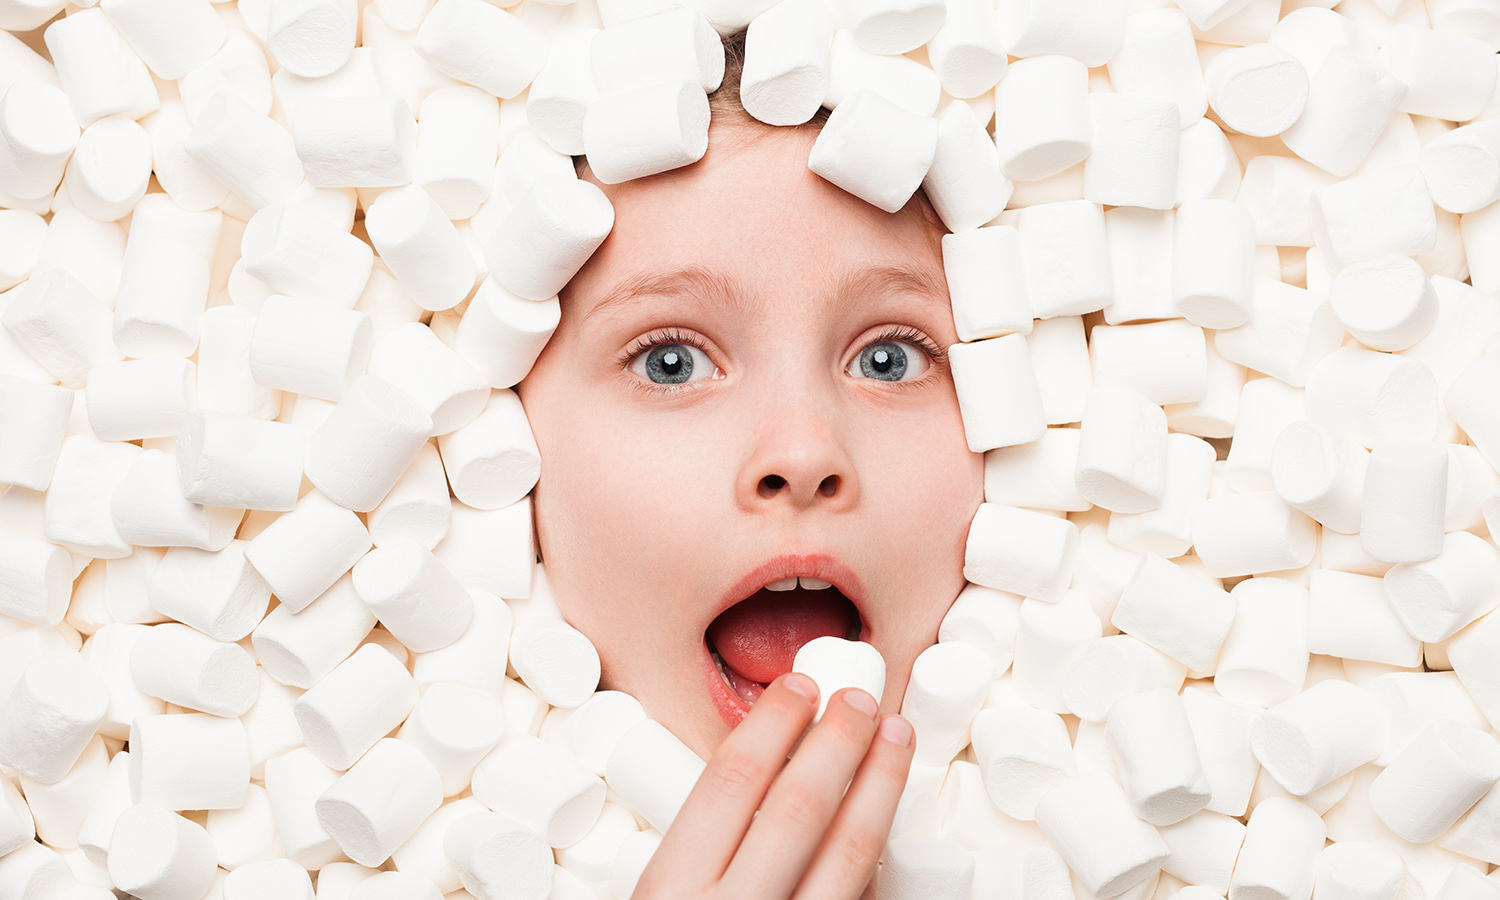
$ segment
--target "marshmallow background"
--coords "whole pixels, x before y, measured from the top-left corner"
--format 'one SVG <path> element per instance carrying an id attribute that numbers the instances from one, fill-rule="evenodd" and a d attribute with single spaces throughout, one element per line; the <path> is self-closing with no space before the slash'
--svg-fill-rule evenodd
<path id="1" fill-rule="evenodd" d="M 514 391 L 559 322 L 556 293 L 610 232 L 614 213 L 600 191 L 575 178 L 572 153 L 610 183 L 688 165 L 705 153 L 709 93 L 724 76 L 719 36 L 749 26 L 742 94 L 752 116 L 781 126 L 834 110 L 808 161 L 814 172 L 882 209 L 900 209 L 920 185 L 953 234 L 942 243 L 960 338 L 954 374 L 971 448 L 986 453 L 985 501 L 967 541 L 966 588 L 902 704 L 920 743 L 887 850 L 879 897 L 1045 900 L 1495 900 L 1500 889 L 1500 549 L 1500 100 L 1496 91 L 1500 4 L 1490 0 L 415 0 L 0 0 L 0 898 L 334 898 L 627 898 L 703 764 L 627 695 L 598 690 L 598 653 L 560 617 L 531 538 L 538 451 Z M 829 684 L 866 682 L 873 661 L 832 648 L 818 664 Z"/>

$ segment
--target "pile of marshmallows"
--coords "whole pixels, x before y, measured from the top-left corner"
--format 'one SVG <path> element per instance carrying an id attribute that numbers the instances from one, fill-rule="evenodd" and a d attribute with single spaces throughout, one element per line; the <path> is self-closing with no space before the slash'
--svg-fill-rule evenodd
<path id="1" fill-rule="evenodd" d="M 1500 890 L 1500 742 L 1500 357 L 1500 98 L 1496 97 L 1500 4 L 1484 0 L 1254 0 L 760 0 L 524 0 L 239 0 L 0 0 L 0 483 L 0 797 L 0 900 L 389 900 L 627 898 L 704 764 L 625 694 L 598 691 L 599 655 L 560 615 L 533 547 L 530 497 L 540 462 L 515 386 L 559 323 L 557 292 L 609 233 L 614 213 L 599 188 L 575 178 L 571 154 L 612 184 L 699 160 L 724 62 L 718 35 L 749 25 L 741 100 L 756 119 L 788 126 L 833 109 L 809 156 L 811 170 L 883 210 L 898 210 L 921 186 L 951 231 L 942 245 L 960 343 L 950 356 L 970 449 L 985 453 L 985 497 L 967 537 L 966 587 L 914 669 L 902 710 L 917 729 L 916 761 L 883 859 L 881 898 L 1047 900 L 1497 900 Z M 797 656 L 827 694 L 846 683 L 881 692 L 883 664 L 869 646 L 823 637 Z"/>

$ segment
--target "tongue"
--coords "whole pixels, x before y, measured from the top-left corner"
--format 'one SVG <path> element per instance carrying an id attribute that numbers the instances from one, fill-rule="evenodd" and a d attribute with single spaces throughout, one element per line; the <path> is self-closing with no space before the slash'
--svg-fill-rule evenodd
<path id="1" fill-rule="evenodd" d="M 848 632 L 855 612 L 849 601 L 834 588 L 814 591 L 799 588 L 791 591 L 760 591 L 721 614 L 708 628 L 708 637 L 728 667 L 756 682 L 768 683 L 781 674 L 791 670 L 796 653 L 806 643 L 820 636 L 844 637 Z"/>

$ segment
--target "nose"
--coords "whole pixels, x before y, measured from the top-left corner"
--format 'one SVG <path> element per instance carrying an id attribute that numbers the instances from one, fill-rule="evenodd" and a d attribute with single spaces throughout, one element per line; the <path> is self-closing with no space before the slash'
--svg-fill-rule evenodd
<path id="1" fill-rule="evenodd" d="M 783 507 L 798 509 L 819 508 L 834 511 L 852 506 L 859 490 L 855 469 L 836 417 L 822 404 L 810 402 L 810 398 L 782 396 L 763 405 L 750 419 L 753 430 L 752 448 L 737 477 L 736 494 L 741 506 L 752 511 Z"/>

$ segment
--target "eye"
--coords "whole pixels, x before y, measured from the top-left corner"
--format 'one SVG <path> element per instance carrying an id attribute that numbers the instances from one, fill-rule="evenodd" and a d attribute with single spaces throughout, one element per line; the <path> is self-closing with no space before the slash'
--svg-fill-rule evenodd
<path id="1" fill-rule="evenodd" d="M 852 376 L 892 382 L 908 381 L 921 377 L 927 370 L 930 364 L 926 353 L 920 348 L 904 341 L 887 340 L 881 339 L 865 345 L 851 362 L 847 371 Z"/>
<path id="2" fill-rule="evenodd" d="M 664 385 L 677 385 L 708 378 L 715 372 L 714 364 L 701 348 L 682 343 L 660 343 L 637 355 L 630 365 L 630 371 L 654 383 Z"/>

